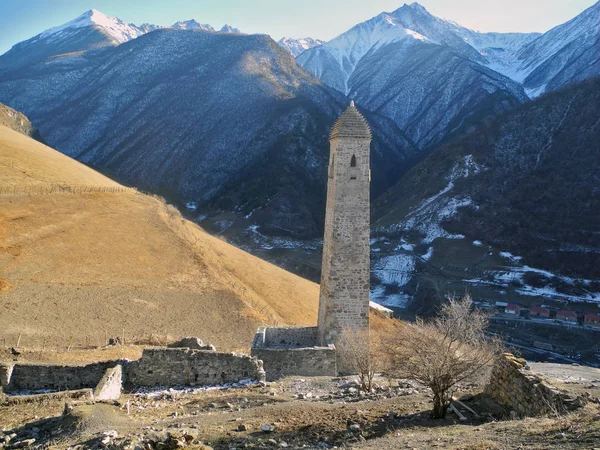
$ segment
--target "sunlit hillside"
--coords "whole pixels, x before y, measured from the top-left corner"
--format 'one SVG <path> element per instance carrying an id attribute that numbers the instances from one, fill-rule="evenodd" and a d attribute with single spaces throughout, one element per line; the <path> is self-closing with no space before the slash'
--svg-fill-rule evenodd
<path id="1" fill-rule="evenodd" d="M 223 349 L 247 348 L 258 325 L 265 323 L 298 325 L 316 323 L 318 286 L 243 252 L 204 232 L 197 226 L 181 218 L 177 211 L 160 200 L 123 187 L 91 169 L 22 134 L 0 125 L 0 284 L 0 338 L 14 346 L 21 335 L 21 347 L 65 345 L 74 337 L 74 345 L 100 345 L 109 336 L 125 334 L 126 340 L 197 335 Z"/>

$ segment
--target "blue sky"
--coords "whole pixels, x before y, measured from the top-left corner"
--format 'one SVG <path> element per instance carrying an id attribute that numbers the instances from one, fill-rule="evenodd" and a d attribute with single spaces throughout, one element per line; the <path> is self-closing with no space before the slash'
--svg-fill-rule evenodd
<path id="1" fill-rule="evenodd" d="M 354 25 L 384 11 L 392 11 L 403 5 L 405 0 L 188 0 L 0 0 L 0 55 L 16 43 L 29 38 L 47 29 L 64 23 L 93 8 L 105 13 L 139 25 L 144 22 L 164 25 L 192 18 L 219 28 L 226 23 L 236 27 L 247 33 L 266 33 L 277 39 L 285 35 L 296 37 L 309 36 L 328 40 L 345 31 Z M 597 1 L 595 0 L 419 0 L 432 14 L 453 20 L 467 27 L 484 31 L 545 31 L 572 18 Z"/>

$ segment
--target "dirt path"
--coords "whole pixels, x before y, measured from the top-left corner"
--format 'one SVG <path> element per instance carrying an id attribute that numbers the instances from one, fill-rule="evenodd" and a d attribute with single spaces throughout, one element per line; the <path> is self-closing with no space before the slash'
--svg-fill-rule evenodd
<path id="1" fill-rule="evenodd" d="M 351 448 L 380 450 L 441 448 L 478 450 L 489 449 L 565 449 L 596 448 L 600 442 L 600 417 L 597 405 L 589 405 L 586 409 L 564 417 L 534 418 L 506 420 L 490 415 L 495 409 L 493 402 L 480 395 L 465 401 L 482 415 L 481 419 L 461 422 L 451 413 L 443 420 L 430 420 L 431 396 L 427 389 L 400 380 L 389 387 L 382 378 L 378 392 L 373 395 L 362 395 L 350 379 L 328 378 L 291 379 L 241 389 L 186 392 L 169 389 L 162 391 L 126 395 L 117 403 L 106 404 L 80 403 L 66 415 L 60 415 L 65 402 L 31 403 L 0 407 L 0 423 L 12 429 L 8 432 L 17 434 L 16 440 L 31 437 L 34 429 L 39 443 L 51 444 L 50 448 L 63 448 L 78 443 L 89 449 L 107 437 L 107 433 L 114 429 L 117 436 L 109 438 L 110 447 L 115 449 L 134 448 L 138 442 L 170 443 L 190 441 L 190 448 L 199 448 L 204 443 L 216 450 L 236 448 L 283 449 Z M 273 427 L 267 432 L 263 431 L 264 424 Z"/>

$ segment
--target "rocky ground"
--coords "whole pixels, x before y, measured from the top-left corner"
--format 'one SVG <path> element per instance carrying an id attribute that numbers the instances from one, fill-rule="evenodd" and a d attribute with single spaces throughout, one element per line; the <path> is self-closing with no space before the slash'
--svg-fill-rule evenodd
<path id="1" fill-rule="evenodd" d="M 457 394 L 478 416 L 461 407 L 467 418 L 462 421 L 452 412 L 443 420 L 430 420 L 431 395 L 429 390 L 410 381 L 378 378 L 375 393 L 364 395 L 353 378 L 289 378 L 276 383 L 256 384 L 233 389 L 160 390 L 142 391 L 125 395 L 117 402 L 97 403 L 81 400 L 49 400 L 32 402 L 9 400 L 13 404 L 0 406 L 0 448 L 77 449 L 99 448 L 136 450 L 186 448 L 240 449 L 355 448 L 375 449 L 418 448 L 489 449 L 546 448 L 600 448 L 600 410 L 594 402 L 579 412 L 563 417 L 507 420 L 505 411 L 480 393 L 480 386 L 474 384 L 462 386 Z"/>

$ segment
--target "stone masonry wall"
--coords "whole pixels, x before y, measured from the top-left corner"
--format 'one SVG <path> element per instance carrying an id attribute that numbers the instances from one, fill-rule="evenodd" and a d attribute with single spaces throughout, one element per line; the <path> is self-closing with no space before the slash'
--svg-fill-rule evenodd
<path id="1" fill-rule="evenodd" d="M 264 380 L 265 375 L 261 362 L 251 356 L 183 348 L 147 348 L 143 352 L 141 359 L 128 363 L 124 369 L 127 388 L 158 386 L 198 385 L 217 384 L 229 382 L 236 382 L 242 379 L 251 379 Z"/>
<path id="2" fill-rule="evenodd" d="M 252 348 L 252 356 L 262 360 L 266 374 L 267 381 L 273 381 L 286 376 L 337 376 L 336 352 L 334 345 L 327 347 L 283 348 Z"/>
<path id="3" fill-rule="evenodd" d="M 266 327 L 262 345 L 270 347 L 282 346 L 291 347 L 309 347 L 318 345 L 318 327 Z"/>
<path id="4" fill-rule="evenodd" d="M 506 352 L 496 361 L 489 382 L 484 391 L 498 403 L 510 410 L 512 414 L 519 417 L 534 416 L 552 413 L 563 413 L 583 405 L 585 400 L 579 397 L 574 397 L 568 393 L 553 386 L 544 378 L 531 372 L 525 360 Z"/>
<path id="5" fill-rule="evenodd" d="M 106 372 L 107 369 L 113 367 L 119 363 L 118 361 L 111 361 L 80 366 L 66 365 L 59 365 L 24 363 L 15 363 L 9 378 L 3 382 L 3 390 L 8 393 L 17 391 L 56 390 L 60 391 L 81 389 L 86 388 L 95 388 Z"/>
<path id="6" fill-rule="evenodd" d="M 287 376 L 337 376 L 336 350 L 334 345 L 323 347 L 317 346 L 318 340 L 318 327 L 260 327 L 255 336 L 252 346 L 251 354 L 263 362 L 267 380 L 272 381 Z"/>
<path id="7" fill-rule="evenodd" d="M 344 137 L 331 140 L 331 149 L 323 253 L 319 313 L 319 337 L 322 345 L 332 342 L 336 344 L 344 329 L 368 331 L 369 323 L 370 267 L 370 173 L 369 167 L 370 139 Z M 338 359 L 339 371 L 345 372 L 343 360 Z M 356 160 L 356 167 L 350 167 L 353 156 Z"/>

